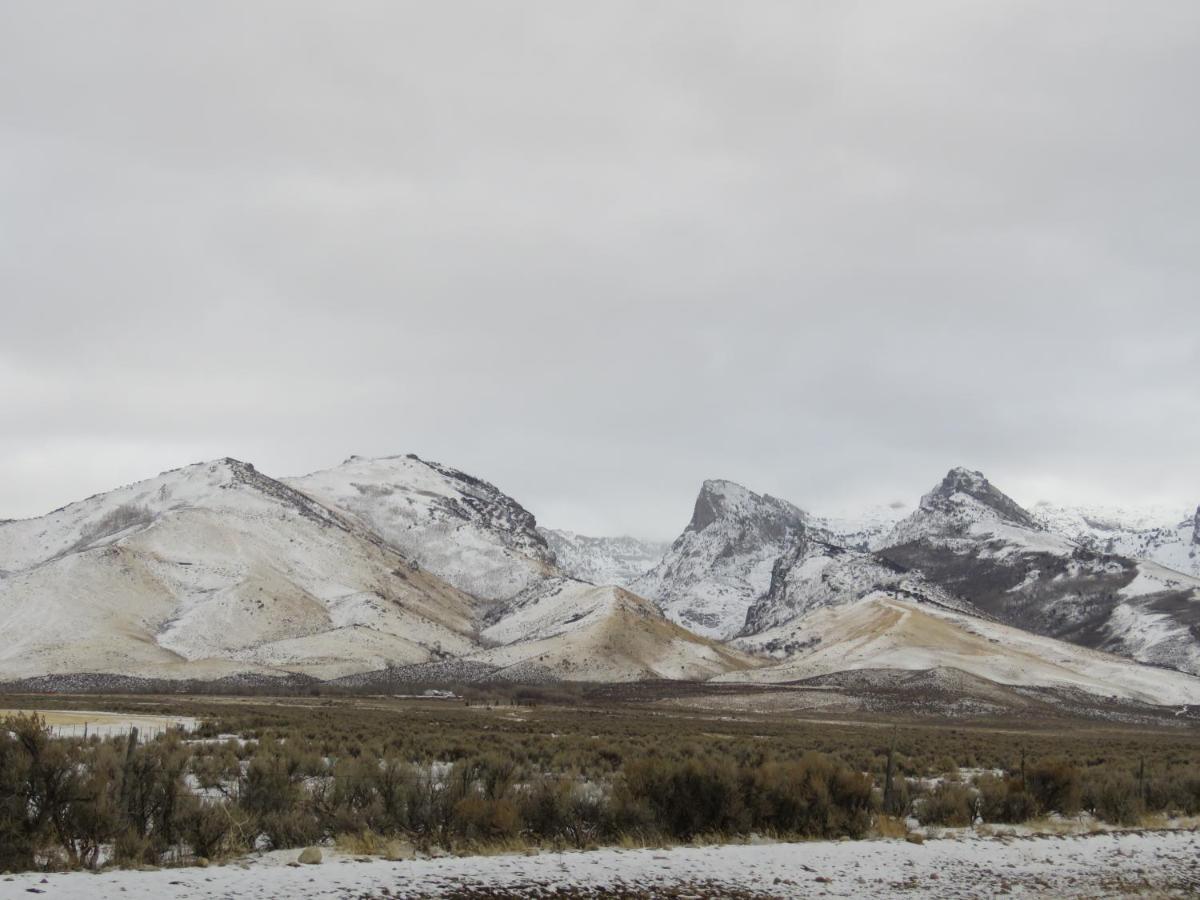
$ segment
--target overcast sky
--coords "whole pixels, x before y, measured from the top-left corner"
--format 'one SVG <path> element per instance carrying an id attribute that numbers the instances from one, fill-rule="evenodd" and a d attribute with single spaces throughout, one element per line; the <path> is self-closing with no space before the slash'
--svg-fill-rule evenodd
<path id="1" fill-rule="evenodd" d="M 726 477 L 818 510 L 915 498 L 956 463 L 981 469 L 1016 499 L 1200 504 L 1200 2 L 1174 2 L 659 2 L 105 3 L 2 0 L 0 33 L 0 517 L 22 517 L 192 461 L 232 454 L 278 476 L 334 465 L 347 456 L 417 452 L 497 482 L 551 526 L 669 538 L 686 523 L 701 479 Z"/>

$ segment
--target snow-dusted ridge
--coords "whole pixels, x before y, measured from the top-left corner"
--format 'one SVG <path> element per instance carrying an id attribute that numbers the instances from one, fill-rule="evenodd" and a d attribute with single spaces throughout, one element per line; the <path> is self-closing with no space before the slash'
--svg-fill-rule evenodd
<path id="1" fill-rule="evenodd" d="M 484 641 L 499 646 L 471 658 L 504 668 L 531 666 L 563 680 L 626 681 L 649 679 L 704 680 L 712 676 L 753 667 L 759 663 L 742 653 L 701 637 L 665 619 L 654 604 L 620 587 L 593 585 L 571 579 L 559 579 L 519 599 L 481 633 Z"/>
<path id="2" fill-rule="evenodd" d="M 1033 507 L 1032 514 L 1046 527 L 1096 552 L 1145 559 L 1200 578 L 1200 508 L 1194 511 L 1183 506 L 1168 508 L 1158 507 L 1136 508 L 1104 506 L 1062 506 L 1042 502 Z"/>
<path id="3" fill-rule="evenodd" d="M 471 595 L 494 601 L 507 600 L 556 573 L 553 554 L 537 528 L 534 516 L 495 486 L 453 468 L 411 455 L 372 459 L 351 456 L 340 466 L 285 480 L 290 485 L 329 506 L 344 510 L 427 570 Z"/>

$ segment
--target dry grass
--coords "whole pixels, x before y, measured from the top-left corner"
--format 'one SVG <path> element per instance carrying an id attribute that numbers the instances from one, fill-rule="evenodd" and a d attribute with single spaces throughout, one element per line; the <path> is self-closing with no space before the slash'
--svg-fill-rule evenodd
<path id="1" fill-rule="evenodd" d="M 365 830 L 361 832 L 349 834 L 340 834 L 335 837 L 334 844 L 337 850 L 345 854 L 353 856 L 382 856 L 386 855 L 392 840 L 369 830 Z"/>
<path id="2" fill-rule="evenodd" d="M 897 817 L 885 815 L 878 815 L 875 820 L 872 831 L 873 835 L 883 838 L 890 838 L 901 839 L 905 838 L 909 830 L 905 821 Z"/>

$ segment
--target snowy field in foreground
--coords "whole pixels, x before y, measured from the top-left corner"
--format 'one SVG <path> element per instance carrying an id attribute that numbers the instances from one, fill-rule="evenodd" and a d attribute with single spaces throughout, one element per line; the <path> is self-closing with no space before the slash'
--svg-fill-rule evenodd
<path id="1" fill-rule="evenodd" d="M 277 898 L 437 897 L 449 894 L 470 895 L 470 888 L 489 888 L 500 896 L 545 896 L 546 887 L 573 887 L 596 897 L 623 888 L 644 890 L 649 897 L 676 884 L 703 886 L 694 895 L 721 896 L 724 889 L 738 889 L 747 897 L 843 897 L 882 896 L 983 898 L 1002 893 L 1050 897 L 1111 897 L 1148 892 L 1154 896 L 1194 896 L 1200 889 L 1200 833 L 1175 831 L 1030 838 L 972 838 L 933 840 L 919 846 L 901 841 L 818 842 L 656 850 L 605 850 L 581 853 L 455 858 L 398 862 L 360 861 L 327 853 L 323 865 L 289 868 L 296 851 L 266 854 L 243 865 L 154 871 L 5 876 L 0 881 L 0 898 L 29 898 L 31 888 L 49 898 Z"/>

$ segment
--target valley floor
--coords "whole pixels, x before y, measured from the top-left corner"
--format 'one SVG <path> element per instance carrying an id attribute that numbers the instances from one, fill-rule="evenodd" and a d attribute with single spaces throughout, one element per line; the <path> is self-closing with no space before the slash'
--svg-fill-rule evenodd
<path id="1" fill-rule="evenodd" d="M 395 862 L 357 859 L 329 853 L 321 865 L 295 867 L 296 850 L 268 853 L 220 867 L 91 873 L 27 874 L 0 877 L 0 900 L 40 894 L 48 898 L 128 897 L 150 900 L 213 897 L 247 898 L 606 897 L 705 897 L 764 898 L 898 896 L 921 898 L 982 898 L 1004 894 L 1064 898 L 1139 896 L 1163 897 L 1194 896 L 1200 889 L 1200 834 L 1194 831 L 1150 831 L 1051 837 L 954 837 L 917 845 L 898 840 L 741 845 L 556 853 L 535 855 L 446 858 Z"/>

